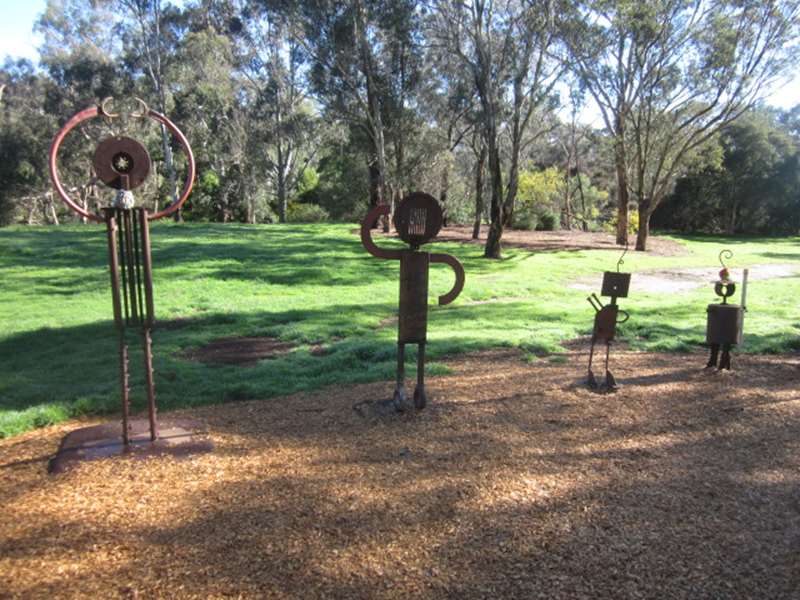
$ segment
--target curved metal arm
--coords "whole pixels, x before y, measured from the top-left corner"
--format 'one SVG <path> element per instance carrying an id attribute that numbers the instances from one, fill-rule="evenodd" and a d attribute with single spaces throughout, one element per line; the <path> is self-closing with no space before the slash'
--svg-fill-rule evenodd
<path id="1" fill-rule="evenodd" d="M 379 217 L 390 213 L 390 207 L 387 205 L 378 205 L 371 210 L 366 216 L 362 222 L 361 227 L 361 240 L 364 247 L 369 253 L 378 258 L 387 259 L 400 259 L 402 255 L 402 250 L 395 250 L 383 249 L 377 246 L 372 239 L 371 234 L 372 225 Z"/>
<path id="2" fill-rule="evenodd" d="M 98 222 L 103 222 L 102 218 L 95 214 L 85 210 L 71 199 L 62 185 L 58 174 L 57 165 L 57 157 L 59 148 L 63 140 L 69 132 L 82 122 L 97 116 L 106 114 L 105 109 L 97 106 L 92 106 L 76 114 L 70 119 L 67 122 L 57 134 L 52 143 L 49 152 L 49 167 L 51 180 L 56 191 L 61 198 L 73 211 L 86 218 Z"/>
<path id="3" fill-rule="evenodd" d="M 462 290 L 465 282 L 465 273 L 462 265 L 456 258 L 451 255 L 431 253 L 430 256 L 430 263 L 439 263 L 448 265 L 455 271 L 455 282 L 453 287 L 447 294 L 439 296 L 438 301 L 439 305 L 446 305 L 452 302 L 458 297 Z"/>
<path id="4" fill-rule="evenodd" d="M 68 207 L 80 215 L 94 221 L 101 222 L 105 219 L 93 213 L 88 212 L 71 199 L 62 185 L 58 174 L 57 163 L 59 149 L 67 134 L 81 123 L 95 117 L 100 116 L 114 118 L 117 114 L 109 112 L 109 104 L 113 98 L 107 98 L 98 106 L 93 106 L 81 111 L 68 120 L 54 138 L 49 151 L 49 168 L 52 183 L 58 194 Z M 187 157 L 188 167 L 186 181 L 179 197 L 178 201 L 159 212 L 152 214 L 148 214 L 148 220 L 154 220 L 170 215 L 179 209 L 185 202 L 191 192 L 195 176 L 195 160 L 190 146 L 187 139 L 174 123 L 165 116 L 153 110 L 148 110 L 146 116 L 160 123 L 172 133 L 184 149 Z M 141 101 L 140 107 L 144 111 L 145 104 Z"/>
<path id="5" fill-rule="evenodd" d="M 624 319 L 621 320 L 617 320 L 618 325 L 619 324 L 627 322 L 629 320 L 630 316 L 628 312 L 620 309 L 617 313 L 622 314 L 624 315 Z"/>

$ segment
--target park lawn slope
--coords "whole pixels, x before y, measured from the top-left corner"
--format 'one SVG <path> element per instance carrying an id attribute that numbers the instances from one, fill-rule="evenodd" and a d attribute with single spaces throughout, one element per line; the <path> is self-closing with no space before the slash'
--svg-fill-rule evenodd
<path id="1" fill-rule="evenodd" d="M 283 395 L 327 386 L 392 379 L 394 372 L 399 263 L 374 259 L 364 251 L 352 224 L 284 225 L 155 224 L 152 229 L 157 326 L 154 337 L 157 396 L 160 410 Z M 64 226 L 56 228 L 14 227 L 0 230 L 0 437 L 87 413 L 101 413 L 118 409 L 116 337 L 112 323 L 104 229 L 96 226 Z M 614 269 L 620 253 L 602 250 L 537 251 L 506 249 L 503 260 L 483 260 L 478 244 L 432 243 L 431 250 L 455 254 L 464 264 L 468 279 L 461 297 L 448 307 L 435 307 L 435 297 L 451 289 L 454 275 L 446 266 L 431 266 L 429 336 L 430 373 L 444 373 L 441 357 L 497 347 L 519 347 L 531 360 L 560 350 L 563 342 L 590 334 L 593 315 L 584 291 L 571 287 L 574 281 L 596 276 L 598 292 L 602 270 Z M 689 351 L 704 342 L 705 305 L 715 299 L 709 285 L 677 294 L 643 293 L 620 301 L 632 315 L 619 338 L 635 350 Z M 800 348 L 800 276 L 758 281 L 749 290 L 744 353 L 790 353 Z M 732 268 L 775 263 L 800 265 L 800 238 L 673 238 L 687 249 L 681 256 L 658 256 L 629 252 L 623 268 L 629 271 L 683 267 L 715 267 L 720 248 L 733 249 Z M 215 339 L 264 335 L 296 345 L 292 351 L 252 366 L 208 365 L 188 359 L 187 353 Z M 141 356 L 138 334 L 130 332 L 134 411 L 143 407 Z M 392 240 L 380 240 L 381 245 L 399 244 Z"/>

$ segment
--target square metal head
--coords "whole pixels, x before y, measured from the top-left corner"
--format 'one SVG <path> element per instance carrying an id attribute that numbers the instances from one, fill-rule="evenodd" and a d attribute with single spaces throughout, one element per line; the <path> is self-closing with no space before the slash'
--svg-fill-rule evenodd
<path id="1" fill-rule="evenodd" d="M 623 298 L 628 296 L 631 275 L 630 273 L 608 272 L 604 272 L 601 293 L 602 296 Z"/>

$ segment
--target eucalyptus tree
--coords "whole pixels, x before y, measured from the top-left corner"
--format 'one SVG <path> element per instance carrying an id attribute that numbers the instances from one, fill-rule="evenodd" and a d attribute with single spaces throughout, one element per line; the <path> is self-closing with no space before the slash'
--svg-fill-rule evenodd
<path id="1" fill-rule="evenodd" d="M 554 88 L 565 67 L 554 55 L 559 45 L 554 20 L 557 5 L 553 0 L 473 0 L 469 2 L 449 2 L 442 0 L 431 2 L 430 36 L 433 42 L 459 59 L 461 66 L 469 73 L 480 104 L 481 126 L 486 145 L 490 188 L 490 225 L 484 252 L 486 258 L 500 258 L 503 228 L 510 224 L 519 183 L 520 158 L 535 138 L 530 129 L 534 115 L 547 108 L 552 101 Z M 502 138 L 508 139 L 506 153 L 502 152 Z"/>
<path id="2" fill-rule="evenodd" d="M 297 33 L 289 19 L 291 13 L 283 7 L 261 2 L 242 2 L 240 26 L 235 37 L 238 66 L 251 120 L 250 137 L 259 144 L 260 150 L 253 149 L 249 158 L 263 170 L 268 188 L 275 198 L 280 222 L 285 222 L 289 196 L 296 188 L 305 169 L 315 157 L 323 129 L 313 110 L 308 92 L 305 74 L 305 57 Z"/>
<path id="3" fill-rule="evenodd" d="M 636 249 L 646 250 L 650 216 L 703 145 L 719 131 L 755 104 L 766 87 L 795 63 L 800 15 L 799 0 L 656 0 L 646 3 L 629 0 L 586 0 L 573 5 L 565 37 L 575 69 L 599 107 L 608 131 L 613 136 L 618 200 L 618 243 L 626 242 L 629 195 L 637 202 L 639 215 Z"/>
<path id="4" fill-rule="evenodd" d="M 415 2 L 408 0 L 349 0 L 342 2 L 331 0 L 312 0 L 295 3 L 291 19 L 302 28 L 297 37 L 310 59 L 309 74 L 314 94 L 326 117 L 348 126 L 354 139 L 364 139 L 369 142 L 365 153 L 370 186 L 370 204 L 391 203 L 390 185 L 396 192 L 404 186 L 408 172 L 407 152 L 410 133 L 416 122 L 412 110 L 420 80 L 421 55 L 418 16 Z M 394 152 L 394 161 L 390 161 L 390 152 Z"/>

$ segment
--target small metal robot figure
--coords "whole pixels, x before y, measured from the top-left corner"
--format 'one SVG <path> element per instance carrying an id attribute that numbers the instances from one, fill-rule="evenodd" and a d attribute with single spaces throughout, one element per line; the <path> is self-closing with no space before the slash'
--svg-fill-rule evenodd
<path id="1" fill-rule="evenodd" d="M 744 269 L 743 278 L 741 306 L 727 303 L 727 299 L 735 293 L 736 285 L 730 278 L 729 272 L 722 258 L 730 259 L 733 254 L 728 250 L 722 250 L 719 256 L 719 261 L 723 268 L 719 273 L 720 279 L 714 285 L 715 294 L 723 299 L 720 304 L 708 304 L 707 309 L 707 323 L 706 340 L 710 348 L 710 356 L 706 368 L 718 367 L 719 370 L 730 370 L 731 366 L 730 350 L 733 345 L 741 344 L 743 333 L 743 321 L 746 297 L 748 270 Z M 720 358 L 720 348 L 723 352 Z"/>
<path id="2" fill-rule="evenodd" d="M 424 383 L 425 350 L 427 330 L 429 263 L 445 263 L 454 270 L 456 279 L 452 290 L 438 299 L 440 305 L 449 304 L 457 298 L 463 288 L 465 277 L 462 265 L 451 255 L 424 252 L 419 250 L 420 246 L 432 240 L 438 233 L 442 225 L 442 211 L 437 201 L 430 194 L 415 192 L 405 197 L 395 211 L 394 226 L 400 238 L 411 246 L 407 250 L 392 250 L 379 248 L 371 238 L 371 228 L 380 216 L 390 214 L 389 206 L 381 205 L 373 208 L 364 219 L 361 226 L 361 241 L 366 250 L 375 257 L 400 260 L 400 284 L 397 371 L 397 383 L 393 398 L 394 407 L 399 413 L 407 408 L 407 397 L 404 384 L 405 343 L 418 343 L 417 372 L 417 384 L 413 397 L 415 408 L 424 408 L 427 401 Z"/>
<path id="3" fill-rule="evenodd" d="M 604 272 L 601 292 L 602 296 L 611 298 L 611 303 L 604 306 L 594 292 L 587 299 L 596 311 L 590 353 L 588 371 L 588 384 L 591 389 L 599 389 L 598 382 L 592 370 L 592 361 L 596 342 L 604 342 L 606 346 L 605 371 L 605 388 L 611 392 L 617 389 L 616 381 L 609 369 L 609 358 L 610 346 L 615 336 L 617 324 L 626 322 L 629 318 L 629 314 L 617 306 L 617 298 L 624 298 L 628 296 L 631 274 L 618 272 L 623 260 L 621 256 L 617 265 L 617 272 Z M 617 320 L 620 313 L 625 317 L 621 320 Z M 627 246 L 622 256 L 624 256 L 627 251 Z"/>

